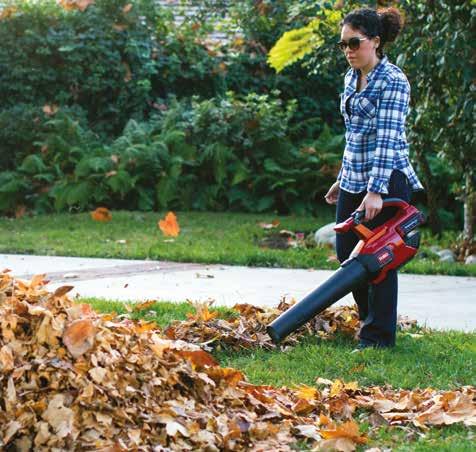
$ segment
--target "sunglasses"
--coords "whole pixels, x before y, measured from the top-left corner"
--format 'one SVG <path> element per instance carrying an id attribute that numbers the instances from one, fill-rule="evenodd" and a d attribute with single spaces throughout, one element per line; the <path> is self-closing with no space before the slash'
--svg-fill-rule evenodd
<path id="1" fill-rule="evenodd" d="M 363 38 L 353 37 L 346 41 L 338 41 L 337 46 L 344 52 L 347 47 L 348 46 L 352 51 L 358 50 L 360 46 L 360 42 L 365 40 L 369 38 Z"/>

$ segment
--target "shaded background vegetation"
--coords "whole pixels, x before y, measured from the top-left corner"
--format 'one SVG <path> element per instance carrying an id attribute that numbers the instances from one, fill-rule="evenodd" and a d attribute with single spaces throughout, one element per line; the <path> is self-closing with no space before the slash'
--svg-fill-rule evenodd
<path id="1" fill-rule="evenodd" d="M 267 65 L 267 53 L 285 31 L 307 24 L 323 8 L 351 9 L 376 2 L 338 1 L 245 0 L 224 5 L 205 0 L 178 26 L 171 13 L 180 13 L 180 7 L 165 9 L 152 0 L 97 0 L 83 11 L 75 7 L 67 9 L 53 1 L 23 2 L 15 0 L 3 5 L 0 23 L 0 211 L 8 215 L 23 207 L 37 212 L 90 209 L 100 204 L 113 208 L 150 210 L 163 208 L 204 210 L 275 211 L 281 213 L 315 213 L 323 203 L 322 197 L 338 172 L 343 149 L 343 124 L 338 111 L 337 102 L 347 64 L 335 46 L 338 36 L 328 32 L 324 45 L 302 61 L 277 74 Z M 474 8 L 470 1 L 395 1 L 405 14 L 407 25 L 394 47 L 389 49 L 389 58 L 404 69 L 412 86 L 412 106 L 409 123 L 412 159 L 427 191 L 417 195 L 415 202 L 428 211 L 434 230 L 463 227 L 464 208 L 474 204 L 474 77 L 470 42 L 474 37 Z M 229 39 L 218 42 L 211 40 L 209 34 L 224 21 Z"/>

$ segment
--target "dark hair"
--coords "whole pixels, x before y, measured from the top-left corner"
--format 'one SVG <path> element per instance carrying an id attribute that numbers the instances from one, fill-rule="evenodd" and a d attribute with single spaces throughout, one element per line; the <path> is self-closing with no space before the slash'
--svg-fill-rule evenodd
<path id="1" fill-rule="evenodd" d="M 403 26 L 403 19 L 399 9 L 392 7 L 387 8 L 381 8 L 376 10 L 368 8 L 362 8 L 351 12 L 345 16 L 341 24 L 342 27 L 347 24 L 360 31 L 369 38 L 380 36 L 380 44 L 377 49 L 377 53 L 380 58 L 384 56 L 383 49 L 386 44 L 394 41 L 400 32 Z"/>

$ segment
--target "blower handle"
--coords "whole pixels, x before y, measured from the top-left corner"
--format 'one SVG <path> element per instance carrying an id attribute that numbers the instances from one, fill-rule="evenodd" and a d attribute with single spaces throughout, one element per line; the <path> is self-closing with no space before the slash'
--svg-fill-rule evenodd
<path id="1" fill-rule="evenodd" d="M 402 210 L 409 206 L 407 202 L 399 198 L 387 198 L 383 200 L 382 209 L 389 207 L 397 207 Z M 350 215 L 352 219 L 353 217 L 354 223 L 352 224 L 356 225 L 362 223 L 362 220 L 365 216 L 365 210 L 360 211 L 356 211 Z"/>
<path id="2" fill-rule="evenodd" d="M 345 233 L 350 230 L 354 230 L 359 237 L 365 241 L 370 239 L 374 234 L 372 231 L 362 224 L 365 216 L 365 210 L 361 211 L 354 211 L 348 219 L 336 225 L 333 229 L 338 233 Z M 382 209 L 389 207 L 398 207 L 400 211 L 402 211 L 409 207 L 409 204 L 405 201 L 399 198 L 387 198 L 383 200 Z"/>

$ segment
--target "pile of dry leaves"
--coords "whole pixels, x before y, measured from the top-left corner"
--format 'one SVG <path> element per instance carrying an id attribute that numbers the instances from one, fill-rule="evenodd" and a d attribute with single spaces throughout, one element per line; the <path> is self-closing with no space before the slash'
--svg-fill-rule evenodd
<path id="1" fill-rule="evenodd" d="M 85 450 L 118 451 L 131 449 L 153 451 L 202 449 L 211 451 L 224 449 L 287 450 L 299 439 L 309 441 L 310 446 L 329 447 L 341 450 L 353 450 L 357 444 L 364 444 L 367 440 L 352 417 L 356 408 L 361 407 L 378 412 L 388 423 L 447 424 L 456 422 L 475 423 L 474 388 L 469 386 L 453 392 L 421 391 L 395 391 L 384 388 L 359 388 L 356 383 L 318 380 L 325 388 L 303 386 L 295 389 L 251 385 L 239 370 L 219 367 L 210 354 L 193 344 L 164 338 L 154 324 L 97 314 L 87 305 L 76 304 L 67 297 L 70 286 L 61 287 L 52 294 L 45 289 L 43 277 L 38 275 L 29 282 L 14 279 L 4 271 L 0 276 L 0 449 L 27 450 Z"/>
<path id="2" fill-rule="evenodd" d="M 189 315 L 187 320 L 181 321 L 175 321 L 164 331 L 169 339 L 179 339 L 196 344 L 209 351 L 215 347 L 225 345 L 234 349 L 245 348 L 260 348 L 271 349 L 275 347 L 266 331 L 266 326 L 295 303 L 295 300 L 288 302 L 283 298 L 276 308 L 263 308 L 247 304 L 237 304 L 232 309 L 238 314 L 234 317 L 219 318 L 219 312 L 209 310 L 213 301 L 209 301 L 193 304 L 196 313 Z M 311 334 L 316 335 L 323 339 L 333 338 L 338 331 L 354 337 L 358 334 L 360 323 L 356 306 L 339 306 L 324 311 L 287 338 L 282 342 L 281 346 L 294 345 L 304 336 Z M 416 321 L 401 317 L 398 322 L 400 329 L 408 329 L 416 325 Z"/>

